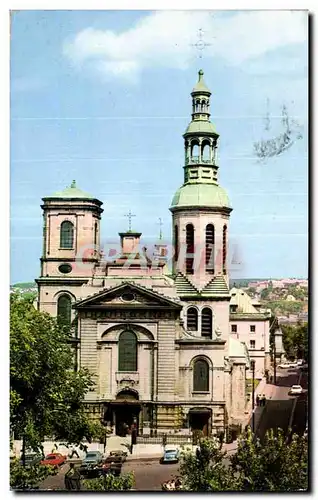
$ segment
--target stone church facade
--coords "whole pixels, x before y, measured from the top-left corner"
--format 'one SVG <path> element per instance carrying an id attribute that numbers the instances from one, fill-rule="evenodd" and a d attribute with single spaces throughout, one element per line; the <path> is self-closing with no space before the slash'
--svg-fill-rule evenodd
<path id="1" fill-rule="evenodd" d="M 74 367 L 87 367 L 93 375 L 95 385 L 86 397 L 86 404 L 92 418 L 106 422 L 119 434 L 136 422 L 139 435 L 200 429 L 208 436 L 243 421 L 246 401 L 246 371 L 250 368 L 247 346 L 230 334 L 230 301 L 228 259 L 229 218 L 232 210 L 226 191 L 219 185 L 217 151 L 219 135 L 210 120 L 210 93 L 200 70 L 198 81 L 192 92 L 192 119 L 184 135 L 185 153 L 184 182 L 174 195 L 171 206 L 174 250 L 171 271 L 167 267 L 167 246 L 159 241 L 150 257 L 140 243 L 141 233 L 130 230 L 120 234 L 120 250 L 113 259 L 104 256 L 100 241 L 100 223 L 103 210 L 101 201 L 79 189 L 74 182 L 65 190 L 43 198 L 43 251 L 41 261 L 41 275 L 37 280 L 39 292 L 38 307 L 70 326 L 70 341 L 74 349 Z"/>

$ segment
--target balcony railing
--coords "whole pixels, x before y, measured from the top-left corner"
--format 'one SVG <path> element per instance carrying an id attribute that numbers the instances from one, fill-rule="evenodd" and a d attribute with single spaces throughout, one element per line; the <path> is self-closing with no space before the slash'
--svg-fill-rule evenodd
<path id="1" fill-rule="evenodd" d="M 189 158 L 186 158 L 186 165 L 195 164 L 199 164 L 197 163 L 204 164 L 209 164 L 213 165 L 213 159 L 205 159 L 201 158 L 201 161 L 199 156 L 193 156 Z"/>

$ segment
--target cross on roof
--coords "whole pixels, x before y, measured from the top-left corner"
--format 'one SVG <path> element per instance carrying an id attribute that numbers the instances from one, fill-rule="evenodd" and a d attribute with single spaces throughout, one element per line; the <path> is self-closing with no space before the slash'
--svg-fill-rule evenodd
<path id="1" fill-rule="evenodd" d="M 128 217 L 129 225 L 129 231 L 131 231 L 131 218 L 137 216 L 134 214 L 132 214 L 130 210 L 129 210 L 128 214 L 126 214 L 123 216 Z"/>
<path id="2" fill-rule="evenodd" d="M 200 28 L 198 31 L 198 36 L 199 40 L 194 44 L 190 44 L 193 46 L 199 51 L 199 58 L 202 58 L 202 51 L 207 47 L 212 45 L 210 43 L 206 43 L 203 39 L 203 30 Z M 215 38 L 214 36 L 213 38 Z"/>

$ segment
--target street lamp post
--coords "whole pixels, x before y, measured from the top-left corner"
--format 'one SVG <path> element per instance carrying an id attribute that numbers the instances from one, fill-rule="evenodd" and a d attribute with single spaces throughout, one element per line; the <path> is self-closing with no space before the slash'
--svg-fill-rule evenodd
<path id="1" fill-rule="evenodd" d="M 274 385 L 276 385 L 276 339 L 274 335 L 274 364 L 273 362 L 274 366 Z"/>
<path id="2" fill-rule="evenodd" d="M 255 361 L 253 360 L 251 361 L 252 371 L 252 431 L 254 434 L 255 428 L 255 412 L 254 414 L 255 408 L 255 386 L 254 382 L 255 376 Z"/>

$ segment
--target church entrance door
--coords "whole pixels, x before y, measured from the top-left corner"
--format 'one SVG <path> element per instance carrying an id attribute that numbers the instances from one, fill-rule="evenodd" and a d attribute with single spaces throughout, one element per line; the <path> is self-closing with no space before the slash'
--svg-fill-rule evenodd
<path id="1" fill-rule="evenodd" d="M 201 409 L 193 409 L 189 411 L 189 425 L 192 432 L 199 431 L 203 432 L 204 437 L 210 435 L 211 415 L 211 410 L 207 409 Z"/>
<path id="2" fill-rule="evenodd" d="M 134 427 L 137 431 L 138 436 L 139 418 L 139 414 L 141 410 L 141 406 L 138 400 L 138 394 L 134 391 L 130 391 L 122 391 L 117 395 L 116 400 L 112 405 L 113 411 L 114 412 L 115 428 L 116 435 L 123 436 L 129 435 Z"/>

